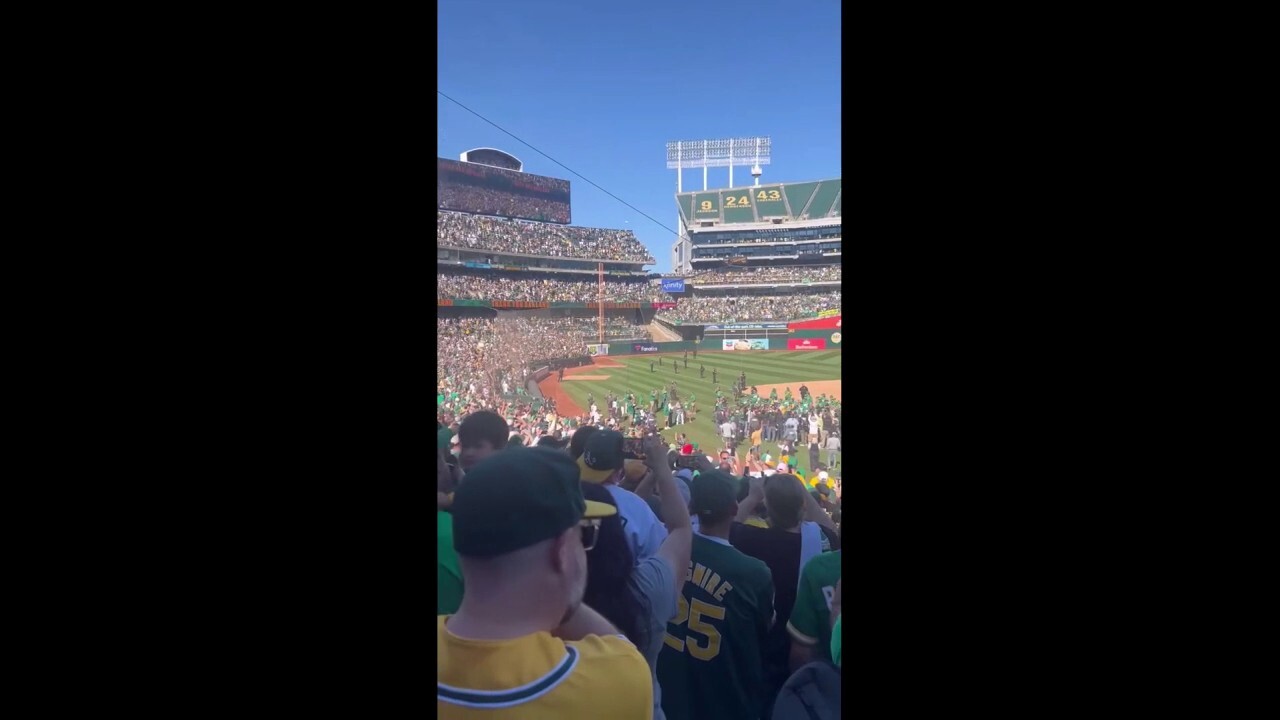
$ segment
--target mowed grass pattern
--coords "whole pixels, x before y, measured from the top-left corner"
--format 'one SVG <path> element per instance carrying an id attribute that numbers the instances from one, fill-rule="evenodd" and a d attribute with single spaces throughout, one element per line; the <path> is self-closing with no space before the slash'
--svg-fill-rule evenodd
<path id="1" fill-rule="evenodd" d="M 677 427 L 676 431 L 683 432 L 703 450 L 717 449 L 722 445 L 714 424 L 715 385 L 711 381 L 713 368 L 718 371 L 718 385 L 727 397 L 732 394 L 732 386 L 741 372 L 746 372 L 748 385 L 790 384 L 794 396 L 798 398 L 798 388 L 805 381 L 841 379 L 840 351 L 791 352 L 699 352 L 696 360 L 690 352 L 688 369 L 684 368 L 682 354 L 662 355 L 663 365 L 657 366 L 657 355 L 632 355 L 612 357 L 624 367 L 594 367 L 581 369 L 580 374 L 610 375 L 609 380 L 569 381 L 561 384 L 561 389 L 584 409 L 589 408 L 587 397 L 590 392 L 602 409 L 606 392 L 622 396 L 633 391 L 641 404 L 648 403 L 651 390 L 657 390 L 660 398 L 663 389 L 675 381 L 683 402 L 691 392 L 695 395 L 699 413 L 695 421 Z M 778 457 L 777 444 L 764 441 L 764 452 Z M 801 467 L 809 471 L 807 452 L 802 455 Z M 706 378 L 699 378 L 699 365 L 706 365 Z M 682 365 L 677 375 L 671 366 L 674 361 Z M 670 441 L 674 436 L 674 431 L 664 431 L 663 435 Z M 839 470 L 843 469 L 842 457 L 838 454 Z M 745 457 L 746 447 L 740 445 L 740 453 Z M 650 361 L 654 362 L 655 372 L 650 372 Z M 826 451 L 822 452 L 822 462 L 826 463 Z"/>

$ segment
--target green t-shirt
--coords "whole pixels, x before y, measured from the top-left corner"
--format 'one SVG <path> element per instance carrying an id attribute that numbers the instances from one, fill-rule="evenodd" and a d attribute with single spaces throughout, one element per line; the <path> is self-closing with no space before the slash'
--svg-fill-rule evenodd
<path id="1" fill-rule="evenodd" d="M 437 513 L 438 533 L 438 602 L 437 615 L 451 615 L 459 609 L 463 595 L 463 582 L 457 555 L 453 545 L 452 517 L 450 513 L 438 509 Z"/>
<path id="2" fill-rule="evenodd" d="M 834 663 L 837 667 L 841 667 L 841 637 L 842 615 L 837 619 L 833 629 L 830 648 L 832 658 Z"/>
<path id="3" fill-rule="evenodd" d="M 841 551 L 820 554 L 808 562 L 802 570 L 796 599 L 787 628 L 794 642 L 815 648 L 816 658 L 830 660 L 831 644 L 830 607 L 836 584 L 841 578 Z"/>
<path id="4" fill-rule="evenodd" d="M 667 720 L 736 720 L 761 717 L 764 702 L 763 645 L 774 615 L 774 590 L 770 569 L 761 561 L 715 539 L 694 534 L 690 565 L 676 576 L 684 582 L 675 617 L 668 622 L 655 673 L 662 690 L 662 707 Z"/>

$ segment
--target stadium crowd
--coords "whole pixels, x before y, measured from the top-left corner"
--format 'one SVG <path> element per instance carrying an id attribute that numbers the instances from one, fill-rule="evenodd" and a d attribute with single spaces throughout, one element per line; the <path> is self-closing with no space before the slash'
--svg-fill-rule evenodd
<path id="1" fill-rule="evenodd" d="M 841 265 L 824 265 L 822 266 L 788 267 L 759 267 L 735 269 L 731 271 L 715 272 L 694 276 L 689 279 L 690 285 L 733 284 L 746 284 L 776 282 L 787 282 L 791 283 L 841 281 Z"/>
<path id="2" fill-rule="evenodd" d="M 648 263 L 654 262 L 653 258 L 630 230 L 581 227 L 511 220 L 450 212 L 437 212 L 437 245 L 500 252 L 511 252 L 537 255 Z"/>
<path id="3" fill-rule="evenodd" d="M 467 185 L 437 184 L 438 207 L 455 210 L 507 217 L 538 219 L 545 222 L 566 223 L 570 221 L 570 204 L 542 197 L 521 195 L 494 189 Z"/>
<path id="4" fill-rule="evenodd" d="M 658 316 L 665 320 L 683 323 L 705 323 L 758 320 L 784 321 L 814 317 L 820 311 L 840 308 L 840 291 L 813 293 L 798 293 L 775 296 L 739 296 L 693 297 L 680 300 L 676 308 L 658 311 Z"/>
<path id="5" fill-rule="evenodd" d="M 438 606 L 437 610 L 438 712 L 441 718 L 529 719 L 607 716 L 625 719 L 709 720 L 830 718 L 839 717 L 842 617 L 840 486 L 826 471 L 806 484 L 789 462 L 726 452 L 715 458 L 650 432 L 632 444 L 620 433 L 594 425 L 537 424 L 537 410 L 519 416 L 475 409 L 461 418 L 442 416 L 437 427 Z"/>
<path id="6" fill-rule="evenodd" d="M 448 274 L 437 273 L 438 298 L 501 300 L 547 302 L 594 302 L 599 298 L 600 284 L 598 280 L 566 280 L 543 275 L 479 273 L 467 273 L 451 270 Z M 673 298 L 658 287 L 642 279 L 634 282 L 604 281 L 604 296 L 607 302 L 670 302 Z"/>
<path id="7" fill-rule="evenodd" d="M 598 341 L 598 320 L 594 318 L 521 318 L 513 321 L 526 333 L 526 337 L 544 338 L 554 336 L 562 336 L 584 346 Z M 606 337 L 649 338 L 648 327 L 641 325 L 637 325 L 622 317 L 605 317 L 604 322 L 604 333 Z"/>
<path id="8" fill-rule="evenodd" d="M 475 404 L 488 408 L 496 407 L 500 398 L 523 394 L 525 382 L 533 368 L 532 363 L 585 357 L 588 345 L 598 341 L 598 321 L 593 318 L 560 318 L 507 317 L 495 320 L 476 318 L 454 319 L 437 319 L 437 391 L 460 406 Z M 605 338 L 650 339 L 648 328 L 634 324 L 622 317 L 605 318 Z"/>

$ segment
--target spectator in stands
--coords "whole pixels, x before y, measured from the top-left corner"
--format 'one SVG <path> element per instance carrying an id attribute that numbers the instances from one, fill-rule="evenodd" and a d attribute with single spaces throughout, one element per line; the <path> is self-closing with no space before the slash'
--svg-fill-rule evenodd
<path id="1" fill-rule="evenodd" d="M 613 625 L 581 600 L 587 585 L 587 552 L 594 544 L 601 520 L 617 513 L 615 507 L 584 502 L 573 462 L 561 452 L 537 448 L 503 451 L 477 464 L 455 494 L 453 508 L 454 538 L 467 591 L 456 614 L 437 617 L 437 714 L 443 718 L 504 720 L 596 716 L 607 706 L 609 718 L 651 718 L 654 693 L 644 657 Z"/>
<path id="2" fill-rule="evenodd" d="M 677 490 L 677 485 L 665 460 L 661 438 L 649 435 L 644 440 L 645 461 L 656 482 L 667 534 L 654 556 L 638 563 L 634 561 L 620 518 L 608 518 L 602 522 L 601 535 L 589 559 L 588 583 L 584 601 L 622 629 L 646 658 L 650 668 L 654 693 L 653 718 L 664 720 L 660 690 L 656 677 L 656 664 L 668 623 L 676 614 L 680 587 L 689 565 L 692 537 L 687 502 Z M 611 490 L 583 481 L 583 495 L 599 502 L 614 503 Z M 617 487 L 616 492 L 631 494 Z"/>
<path id="3" fill-rule="evenodd" d="M 437 246 L 519 253 L 529 255 L 578 258 L 649 264 L 654 262 L 653 257 L 630 230 L 578 227 L 564 225 L 510 220 L 452 212 L 437 212 Z"/>
<path id="4" fill-rule="evenodd" d="M 628 542 L 636 562 L 643 562 L 657 553 L 667 535 L 667 531 L 647 503 L 636 495 L 620 487 L 625 465 L 624 438 L 620 433 L 610 430 L 597 430 L 585 442 L 582 455 L 578 460 L 582 481 L 602 485 L 613 495 L 624 523 Z"/>
<path id="5" fill-rule="evenodd" d="M 674 719 L 729 720 L 761 717 L 766 699 L 763 686 L 763 647 L 774 618 L 774 590 L 771 572 L 761 560 L 746 555 L 731 546 L 729 538 L 737 509 L 736 478 L 710 468 L 708 463 L 692 481 L 690 507 L 699 518 L 699 529 L 693 539 L 690 570 L 682 574 L 684 607 L 699 609 L 699 615 L 719 618 L 714 624 L 720 637 L 713 650 L 711 641 L 698 636 L 689 621 L 668 623 L 667 632 L 673 641 L 662 648 L 658 664 L 658 679 L 662 688 L 662 703 L 668 717 Z"/>
<path id="6" fill-rule="evenodd" d="M 569 454 L 575 461 L 581 458 L 585 450 L 587 442 L 591 435 L 599 430 L 594 425 L 587 425 L 574 431 L 570 441 L 569 450 Z"/>
<path id="7" fill-rule="evenodd" d="M 702 287 L 721 284 L 743 285 L 761 283 L 785 283 L 836 282 L 841 281 L 841 264 L 833 265 L 812 265 L 781 267 L 734 267 L 697 275 L 695 280 L 691 281 Z"/>
<path id="8" fill-rule="evenodd" d="M 713 296 L 699 296 L 682 299 L 675 308 L 658 311 L 658 316 L 668 321 L 686 323 L 712 323 L 733 321 L 784 321 L 815 317 L 823 310 L 838 310 L 840 306 L 840 292 L 836 290 L 816 292 L 807 288 L 795 288 L 791 293 L 784 295 L 758 296 L 739 295 Z"/>
<path id="9" fill-rule="evenodd" d="M 841 551 L 837 550 L 813 558 L 803 567 L 794 606 L 787 625 L 791 638 L 790 669 L 793 673 L 804 665 L 815 660 L 831 661 L 832 627 L 830 601 L 841 578 Z"/>
<path id="10" fill-rule="evenodd" d="M 449 268 L 447 272 L 437 272 L 437 297 L 443 299 L 476 299 L 544 302 L 595 302 L 602 293 L 598 279 L 584 280 L 581 275 L 574 277 L 548 273 L 524 273 L 469 270 Z M 634 281 L 608 280 L 604 281 L 603 294 L 607 302 L 672 302 L 672 297 L 641 279 Z"/>
<path id="11" fill-rule="evenodd" d="M 464 470 L 468 470 L 481 461 L 508 446 L 508 423 L 495 412 L 483 411 L 468 415 L 459 426 L 458 436 L 461 449 L 459 459 Z"/>
<path id="12" fill-rule="evenodd" d="M 795 603 L 801 567 L 822 552 L 839 549 L 839 537 L 830 518 L 817 504 L 794 475 L 784 474 L 780 464 L 778 473 L 768 477 L 750 478 L 748 495 L 740 505 L 729 539 L 735 548 L 764 562 L 771 570 L 776 594 L 774 607 L 777 613 L 777 622 L 769 632 L 765 652 L 766 708 L 771 708 L 778 692 L 790 675 L 790 642 L 786 626 Z M 759 528 L 744 524 L 762 502 L 765 508 L 769 527 Z"/>

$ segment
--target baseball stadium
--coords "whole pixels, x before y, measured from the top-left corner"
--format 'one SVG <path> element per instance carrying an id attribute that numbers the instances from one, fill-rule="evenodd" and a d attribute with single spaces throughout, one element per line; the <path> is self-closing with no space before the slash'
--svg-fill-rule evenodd
<path id="1" fill-rule="evenodd" d="M 438 412 L 446 425 L 479 408 L 498 411 L 527 445 L 546 435 L 563 438 L 585 424 L 615 429 L 632 436 L 656 428 L 668 443 L 689 444 L 710 455 L 729 449 L 739 456 L 756 447 L 761 458 L 787 455 L 784 440 L 807 445 L 817 439 L 822 458 L 791 452 L 796 471 L 836 470 L 840 451 L 828 452 L 828 431 L 839 427 L 841 411 L 841 179 L 759 185 L 760 143 L 738 142 L 750 152 L 723 156 L 752 166 L 755 185 L 674 193 L 681 233 L 672 246 L 672 274 L 647 271 L 656 261 L 631 230 L 572 226 L 569 181 L 527 174 L 519 158 L 493 147 L 468 150 L 457 160 L 438 158 L 437 270 Z M 675 166 L 716 165 L 714 148 L 676 142 Z M 821 427 L 811 440 L 809 424 Z"/>
<path id="2" fill-rule="evenodd" d="M 842 455 L 841 179 L 761 185 L 761 165 L 769 163 L 767 137 L 669 145 L 668 160 L 678 172 L 674 204 L 679 221 L 668 273 L 653 272 L 655 257 L 630 229 L 573 225 L 570 181 L 525 173 L 520 159 L 497 148 L 479 148 L 438 160 L 437 261 L 437 711 L 441 717 L 586 717 L 590 711 L 566 682 L 544 695 L 526 691 L 572 671 L 585 688 L 610 685 L 611 716 L 667 720 L 812 717 L 811 706 L 839 707 L 839 651 Z M 580 671 L 550 660 L 594 651 L 577 642 L 592 636 L 621 644 L 585 660 Z M 708 190 L 706 167 L 730 167 L 728 188 Z M 523 622 L 497 642 L 467 624 L 477 617 L 490 629 Z M 702 190 L 684 192 L 683 171 L 704 168 Z M 733 188 L 733 164 L 748 164 L 754 184 Z M 521 643 L 535 664 L 512 662 Z"/>

